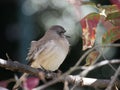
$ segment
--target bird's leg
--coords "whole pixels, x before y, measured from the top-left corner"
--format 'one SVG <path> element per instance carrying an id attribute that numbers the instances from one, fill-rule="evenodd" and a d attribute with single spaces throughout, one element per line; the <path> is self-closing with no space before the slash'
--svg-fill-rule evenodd
<path id="1" fill-rule="evenodd" d="M 46 83 L 45 75 L 47 72 L 47 71 L 44 67 L 40 66 L 42 68 L 37 68 L 40 72 L 39 73 L 39 77 L 42 82 Z"/>
<path id="2" fill-rule="evenodd" d="M 40 71 L 43 71 L 45 73 L 52 73 L 52 71 L 51 70 L 47 70 L 42 66 L 40 65 L 41 68 L 36 68 Z"/>
<path id="3" fill-rule="evenodd" d="M 56 72 L 58 77 L 62 75 L 62 71 L 58 69 Z"/>

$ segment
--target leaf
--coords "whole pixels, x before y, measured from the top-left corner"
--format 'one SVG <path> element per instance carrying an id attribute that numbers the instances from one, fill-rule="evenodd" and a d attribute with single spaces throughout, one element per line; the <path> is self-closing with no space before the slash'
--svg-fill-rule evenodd
<path id="1" fill-rule="evenodd" d="M 107 30 L 109 30 L 115 26 L 110 22 L 104 19 L 106 18 L 103 16 L 101 16 L 100 20 L 103 25 L 106 29 Z"/>
<path id="2" fill-rule="evenodd" d="M 114 12 L 109 14 L 108 14 L 106 18 L 106 20 L 110 20 L 120 18 L 120 12 Z"/>
<path id="3" fill-rule="evenodd" d="M 115 27 L 110 30 L 109 30 L 104 34 L 102 38 L 102 42 L 103 44 L 107 44 L 112 43 L 119 39 L 120 39 L 120 25 L 119 27 Z"/>
<path id="4" fill-rule="evenodd" d="M 120 24 L 120 7 L 119 9 L 117 5 L 109 5 L 105 6 L 102 6 L 98 9 L 105 10 L 105 13 L 106 17 L 104 21 L 106 22 L 110 22 L 112 24 L 116 26 L 119 26 Z"/>
<path id="5" fill-rule="evenodd" d="M 112 22 L 115 26 L 119 26 L 120 24 L 120 12 L 116 12 L 108 14 L 108 17 L 107 15 L 106 20 L 108 20 Z"/>
<path id="6" fill-rule="evenodd" d="M 119 10 L 117 6 L 118 5 L 103 5 L 105 6 L 100 6 L 99 10 L 100 9 L 105 10 L 105 14 L 107 15 L 111 13 L 118 12 L 119 12 Z"/>
<path id="7" fill-rule="evenodd" d="M 99 55 L 99 52 L 95 50 L 93 51 L 88 55 L 86 59 L 86 63 L 85 66 L 88 66 L 93 64 Z"/>
<path id="8" fill-rule="evenodd" d="M 5 87 L 9 86 L 8 85 L 8 82 L 6 81 L 0 81 L 0 86 Z"/>
<path id="9" fill-rule="evenodd" d="M 94 2 L 88 1 L 82 1 L 82 5 L 90 5 L 96 7 L 96 4 Z"/>
<path id="10" fill-rule="evenodd" d="M 116 11 L 116 12 L 109 13 L 106 18 L 106 20 L 108 20 L 112 22 L 115 26 L 119 26 L 120 24 L 120 11 Z"/>
<path id="11" fill-rule="evenodd" d="M 83 34 L 82 32 L 83 46 L 83 50 L 87 50 L 85 49 L 90 48 L 94 45 L 96 34 L 96 29 L 98 22 L 100 18 L 100 15 L 97 13 L 93 13 L 89 14 L 80 21 L 82 28 Z"/>
<path id="12" fill-rule="evenodd" d="M 113 4 L 117 5 L 117 6 L 120 10 L 120 0 L 110 0 Z"/>
<path id="13" fill-rule="evenodd" d="M 39 78 L 34 77 L 30 77 L 26 79 L 27 80 L 23 82 L 23 85 L 24 89 L 28 90 L 32 90 L 34 88 L 39 84 Z"/>

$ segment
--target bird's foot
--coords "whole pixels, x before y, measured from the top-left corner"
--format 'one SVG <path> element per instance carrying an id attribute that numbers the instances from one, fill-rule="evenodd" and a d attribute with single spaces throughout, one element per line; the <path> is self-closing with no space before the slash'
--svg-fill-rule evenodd
<path id="1" fill-rule="evenodd" d="M 57 76 L 58 77 L 62 75 L 62 71 L 61 70 L 57 70 L 56 72 Z"/>

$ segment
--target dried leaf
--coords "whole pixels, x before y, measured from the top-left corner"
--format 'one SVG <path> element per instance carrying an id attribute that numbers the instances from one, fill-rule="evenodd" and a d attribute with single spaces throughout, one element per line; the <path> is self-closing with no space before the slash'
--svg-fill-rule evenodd
<path id="1" fill-rule="evenodd" d="M 107 15 L 111 13 L 118 12 L 119 12 L 119 10 L 117 6 L 118 5 L 103 5 L 105 6 L 100 6 L 100 9 L 105 10 L 105 14 Z"/>
<path id="2" fill-rule="evenodd" d="M 117 5 L 117 6 L 120 10 L 120 0 L 110 0 L 113 4 Z"/>
<path id="3" fill-rule="evenodd" d="M 112 28 L 112 29 L 107 31 L 103 36 L 102 38 L 102 42 L 103 44 L 107 44 L 115 42 L 115 41 L 120 39 L 120 27 L 116 27 Z"/>
<path id="4" fill-rule="evenodd" d="M 103 16 L 102 15 L 100 19 L 101 21 L 101 22 L 106 29 L 107 30 L 109 30 L 115 26 L 109 21 L 104 19 L 107 19 Z"/>
<path id="5" fill-rule="evenodd" d="M 8 82 L 6 81 L 0 81 L 0 86 L 3 87 L 7 87 L 8 86 Z"/>
<path id="6" fill-rule="evenodd" d="M 86 63 L 85 66 L 88 66 L 93 64 L 99 55 L 99 52 L 95 50 L 93 51 L 88 55 L 86 59 Z"/>
<path id="7" fill-rule="evenodd" d="M 100 6 L 99 8 L 100 12 L 102 10 L 106 11 L 104 12 L 106 19 L 105 17 L 104 22 L 107 22 L 108 24 L 108 22 L 116 26 L 119 26 L 120 24 L 120 10 L 117 5 L 107 5 L 103 6 Z M 119 20 L 118 21 L 118 19 L 119 19 Z"/>
<path id="8" fill-rule="evenodd" d="M 115 26 L 119 26 L 120 24 L 120 11 L 116 11 L 118 12 L 114 12 L 107 15 L 106 20 L 108 20 L 112 22 Z"/>
<path id="9" fill-rule="evenodd" d="M 96 13 L 92 13 L 90 14 L 85 17 L 80 21 L 82 28 L 83 34 L 82 32 L 83 46 L 83 50 L 87 50 L 85 49 L 90 48 L 94 45 L 96 34 L 96 28 L 100 18 L 100 15 Z"/>
<path id="10" fill-rule="evenodd" d="M 106 20 L 111 20 L 115 19 L 120 18 L 120 12 L 118 11 L 116 12 L 114 12 L 107 15 Z"/>

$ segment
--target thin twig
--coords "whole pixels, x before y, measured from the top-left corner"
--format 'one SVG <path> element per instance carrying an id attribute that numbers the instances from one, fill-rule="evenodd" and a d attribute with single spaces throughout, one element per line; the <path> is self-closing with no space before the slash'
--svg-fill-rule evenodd
<path id="1" fill-rule="evenodd" d="M 112 79 L 107 88 L 105 89 L 107 90 L 111 90 L 114 84 L 117 79 L 118 76 L 120 72 L 120 66 L 119 66 L 116 72 L 112 78 Z"/>
<path id="2" fill-rule="evenodd" d="M 79 65 L 82 61 L 82 59 L 83 61 L 85 57 L 91 52 L 96 49 L 100 47 L 120 47 L 120 44 L 108 44 L 104 45 L 97 45 L 90 49 L 84 53 L 73 67 L 72 66 L 70 72 L 74 71 Z"/>
<path id="3" fill-rule="evenodd" d="M 88 72 L 92 71 L 92 70 L 102 66 L 106 65 L 110 63 L 110 64 L 114 64 L 117 63 L 115 64 L 120 63 L 120 60 L 118 59 L 114 59 L 112 60 L 105 60 L 98 63 L 94 65 L 87 67 L 86 70 L 83 71 L 79 74 L 82 76 L 86 76 Z M 84 66 L 84 68 L 85 68 L 85 67 Z"/>
<path id="4" fill-rule="evenodd" d="M 110 80 L 101 79 L 89 78 L 81 77 L 78 75 L 68 75 L 66 76 L 61 80 L 66 81 L 67 81 L 67 82 L 72 84 L 76 86 L 88 86 L 96 88 L 96 87 L 99 88 L 106 88 L 108 85 L 110 81 Z M 47 87 L 49 86 L 46 86 L 46 83 L 43 88 L 43 86 L 41 87 L 42 86 L 32 89 L 33 90 L 42 90 Z M 120 88 L 120 81 L 116 81 L 116 85 Z"/>
<path id="5" fill-rule="evenodd" d="M 63 90 L 69 90 L 69 85 L 68 81 L 64 81 L 64 86 Z"/>
<path id="6" fill-rule="evenodd" d="M 102 50 L 100 48 L 100 52 L 102 56 L 106 61 L 107 59 L 107 58 L 103 53 L 103 47 Z M 110 63 L 110 61 L 108 64 L 111 68 L 112 69 L 116 72 L 116 70 Z"/>

